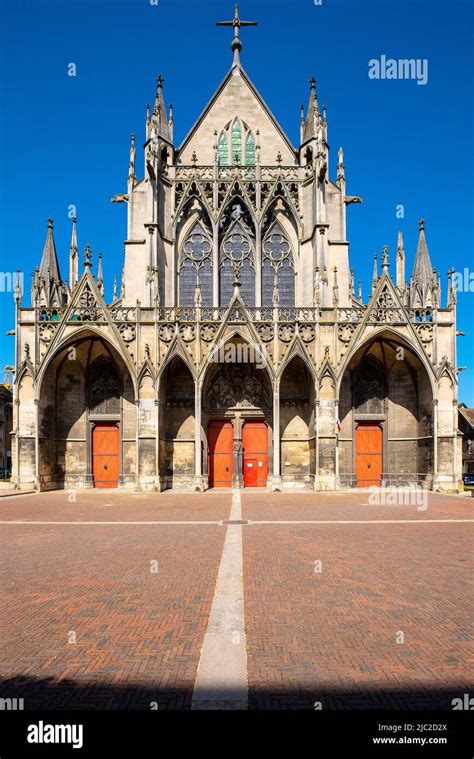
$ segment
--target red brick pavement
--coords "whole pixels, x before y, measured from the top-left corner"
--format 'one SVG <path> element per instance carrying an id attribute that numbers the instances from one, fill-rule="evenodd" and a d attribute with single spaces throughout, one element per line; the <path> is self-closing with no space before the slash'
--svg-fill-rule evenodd
<path id="1" fill-rule="evenodd" d="M 2 684 L 0 697 L 25 697 L 25 708 L 96 708 L 149 709 L 151 701 L 166 709 L 189 708 L 203 638 L 206 630 L 226 529 L 218 525 L 128 525 L 119 522 L 138 520 L 227 520 L 230 511 L 231 493 L 173 494 L 78 493 L 77 503 L 69 503 L 64 492 L 0 501 L 0 519 L 119 521 L 118 525 L 0 525 L 4 631 L 0 648 Z M 450 707 L 452 695 L 471 691 L 467 669 L 471 631 L 467 621 L 473 607 L 469 575 L 472 553 L 472 524 L 412 524 L 353 525 L 252 525 L 243 526 L 245 597 L 251 708 L 312 708 L 317 700 L 326 708 Z M 242 494 L 244 517 L 254 519 L 426 519 L 471 518 L 471 501 L 430 494 L 429 510 L 366 506 L 367 494 L 274 494 L 249 492 Z M 397 630 L 405 633 L 405 644 L 395 644 Z M 158 574 L 150 573 L 150 560 L 158 560 Z M 322 560 L 322 574 L 314 573 L 314 561 Z M 75 632 L 77 643 L 68 644 L 68 632 Z"/>
<path id="2" fill-rule="evenodd" d="M 214 491 L 205 495 L 192 493 L 138 493 L 113 490 L 103 491 L 93 490 L 75 490 L 76 501 L 70 500 L 72 491 L 58 491 L 42 493 L 26 497 L 16 496 L 0 500 L 0 520 L 20 519 L 31 520 L 63 520 L 146 521 L 190 520 L 194 521 L 219 520 L 228 518 L 231 500 L 231 493 Z"/>
<path id="3" fill-rule="evenodd" d="M 189 708 L 203 639 L 205 634 L 226 530 L 219 526 L 157 526 L 1 525 L 3 544 L 0 567 L 2 582 L 2 603 L 4 627 L 0 652 L 2 680 L 1 697 L 25 697 L 25 709 L 131 708 L 150 709 L 150 702 L 157 702 L 160 708 Z M 158 573 L 150 573 L 152 559 L 158 561 Z M 67 643 L 69 632 L 76 633 L 76 644 Z"/>
<path id="4" fill-rule="evenodd" d="M 473 690 L 468 667 L 472 645 L 472 627 L 469 621 L 473 612 L 472 577 L 472 524 L 332 525 L 281 526 L 256 525 L 244 527 L 244 569 L 250 708 L 281 709 L 312 709 L 317 701 L 325 708 L 451 708 L 452 697 Z M 326 496 L 318 506 L 313 497 L 280 495 L 267 502 L 260 495 L 244 495 L 244 517 L 310 518 L 316 519 L 381 518 L 409 518 L 410 509 L 402 508 L 403 515 L 395 517 L 392 509 L 357 507 L 364 499 Z M 414 518 L 468 517 L 467 504 L 459 499 L 434 496 L 427 512 L 421 515 L 415 511 Z M 399 630 L 405 634 L 405 644 L 395 643 Z M 317 560 L 322 562 L 322 573 L 314 573 Z"/>
<path id="5" fill-rule="evenodd" d="M 321 520 L 334 520 L 411 519 L 467 519 L 474 518 L 474 499 L 461 496 L 454 496 L 432 493 L 428 493 L 428 503 L 427 508 L 418 509 L 416 505 L 399 506 L 383 505 L 370 505 L 368 501 L 370 495 L 369 491 L 356 491 L 336 493 L 286 492 L 269 494 L 265 492 L 242 491 L 242 513 L 244 519 L 259 520 Z"/>

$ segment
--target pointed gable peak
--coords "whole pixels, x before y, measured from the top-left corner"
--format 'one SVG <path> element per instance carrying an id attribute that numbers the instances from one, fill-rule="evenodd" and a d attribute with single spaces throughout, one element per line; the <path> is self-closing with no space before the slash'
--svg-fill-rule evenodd
<path id="1" fill-rule="evenodd" d="M 422 219 L 419 226 L 420 230 L 415 260 L 412 275 L 412 279 L 414 283 L 424 286 L 431 284 L 433 277 L 433 270 L 428 251 L 425 235 L 425 221 Z"/>

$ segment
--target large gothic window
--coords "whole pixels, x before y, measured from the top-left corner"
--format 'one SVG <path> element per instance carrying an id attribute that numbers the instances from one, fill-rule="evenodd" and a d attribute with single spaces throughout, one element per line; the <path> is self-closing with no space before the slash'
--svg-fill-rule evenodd
<path id="1" fill-rule="evenodd" d="M 195 304 L 196 290 L 199 281 L 201 291 L 201 305 L 206 306 L 213 306 L 212 289 L 213 285 L 212 270 L 212 244 L 202 225 L 197 222 L 185 239 L 180 256 L 179 279 L 179 302 L 181 306 L 191 306 Z"/>
<path id="2" fill-rule="evenodd" d="M 275 284 L 278 289 L 278 305 L 282 307 L 295 307 L 295 276 L 293 256 L 290 243 L 281 226 L 275 223 L 263 242 L 262 253 L 262 306 L 269 306 L 273 305 L 273 296 Z"/>
<path id="3" fill-rule="evenodd" d="M 98 357 L 90 367 L 88 378 L 89 402 L 89 409 L 91 414 L 120 414 L 121 383 L 118 373 L 112 361 L 104 357 Z"/>
<path id="4" fill-rule="evenodd" d="M 377 362 L 369 358 L 364 360 L 360 368 L 355 377 L 353 393 L 354 401 L 354 406 L 356 413 L 365 414 L 380 414 L 384 413 L 385 384 L 383 371 Z"/>
<path id="5" fill-rule="evenodd" d="M 224 213 L 220 225 L 219 274 L 219 283 L 220 305 L 227 306 L 233 294 L 234 282 L 238 281 L 241 297 L 248 306 L 255 306 L 255 286 L 254 239 L 253 224 L 249 214 L 238 198 Z"/>

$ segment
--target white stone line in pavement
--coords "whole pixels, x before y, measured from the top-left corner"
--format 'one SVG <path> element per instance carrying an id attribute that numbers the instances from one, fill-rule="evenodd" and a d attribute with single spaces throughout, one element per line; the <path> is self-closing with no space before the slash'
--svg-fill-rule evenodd
<path id="1" fill-rule="evenodd" d="M 385 520 L 380 520 L 255 520 L 248 520 L 248 524 L 253 525 L 300 525 L 309 524 L 322 525 L 327 524 L 331 525 L 368 524 L 416 524 L 451 523 L 473 523 L 474 519 L 421 519 L 391 520 Z"/>
<path id="2" fill-rule="evenodd" d="M 204 637 L 194 688 L 192 703 L 192 710 L 226 709 L 245 710 L 248 706 L 248 686 L 243 577 L 242 525 L 227 525 L 227 530 L 206 633 Z M 241 520 L 241 500 L 239 490 L 233 492 L 230 520 Z"/>

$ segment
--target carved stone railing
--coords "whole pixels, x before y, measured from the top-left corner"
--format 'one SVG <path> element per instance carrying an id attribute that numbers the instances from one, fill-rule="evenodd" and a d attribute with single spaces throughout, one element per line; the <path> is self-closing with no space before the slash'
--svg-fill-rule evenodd
<path id="1" fill-rule="evenodd" d="M 271 182 L 281 179 L 287 182 L 293 182 L 304 181 L 306 176 L 303 167 L 295 166 L 263 165 L 259 167 L 261 182 Z M 222 166 L 217 166 L 217 177 L 218 181 L 231 181 L 238 179 L 245 181 L 255 181 L 257 177 L 257 166 L 253 165 L 232 165 Z M 187 181 L 191 179 L 195 179 L 199 181 L 213 181 L 215 177 L 215 167 L 212 165 L 203 166 L 185 165 L 180 165 L 175 168 L 175 177 L 176 181 Z"/>

